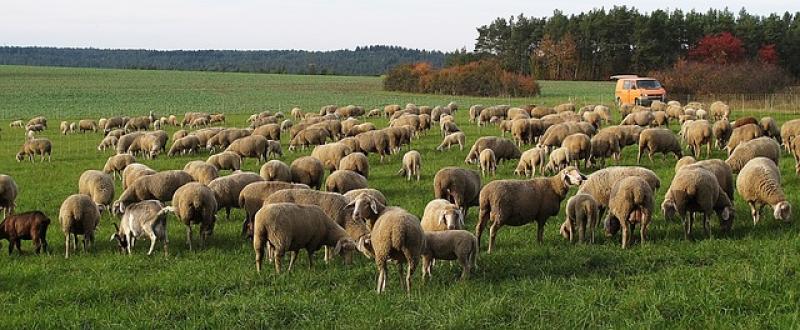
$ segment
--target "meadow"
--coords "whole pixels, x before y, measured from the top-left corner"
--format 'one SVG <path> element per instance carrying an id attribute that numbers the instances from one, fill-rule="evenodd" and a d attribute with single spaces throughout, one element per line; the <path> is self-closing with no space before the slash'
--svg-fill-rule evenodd
<path id="1" fill-rule="evenodd" d="M 543 96 L 526 99 L 486 98 L 382 92 L 380 78 L 157 71 L 140 71 L 0 66 L 0 173 L 13 176 L 20 188 L 17 211 L 42 210 L 53 220 L 48 235 L 51 254 L 34 256 L 29 242 L 23 242 L 24 255 L 0 253 L 0 320 L 4 327 L 45 328 L 285 328 L 768 328 L 795 328 L 800 322 L 800 231 L 797 224 L 774 221 L 771 210 L 753 227 L 748 206 L 736 195 L 736 218 L 732 232 L 721 234 L 715 217 L 712 223 L 712 238 L 705 238 L 695 223 L 695 241 L 684 241 L 681 223 L 666 221 L 658 210 L 647 242 L 622 251 L 618 236 L 592 245 L 572 245 L 557 234 L 564 212 L 548 221 L 543 244 L 535 243 L 535 226 L 505 227 L 499 232 L 495 253 L 479 255 L 478 269 L 468 281 L 456 281 L 461 269 L 456 264 L 438 263 L 431 280 L 423 284 L 417 271 L 411 296 L 402 292 L 399 275 L 391 267 L 385 295 L 375 294 L 376 271 L 373 261 L 358 256 L 352 266 L 344 266 L 339 258 L 328 265 L 318 261 L 310 271 L 303 256 L 291 273 L 276 275 L 271 267 L 259 274 L 255 272 L 253 247 L 239 235 L 243 211 L 235 210 L 229 222 L 222 213 L 207 248 L 190 252 L 185 244 L 185 227 L 172 215 L 169 220 L 170 256 L 164 257 L 159 246 L 153 256 L 145 256 L 146 244 L 138 244 L 132 256 L 119 255 L 116 243 L 108 240 L 118 219 L 104 215 L 97 233 L 96 253 L 79 253 L 66 261 L 63 256 L 64 238 L 57 220 L 60 202 L 77 191 L 78 176 L 86 169 L 101 169 L 111 152 L 96 151 L 102 133 L 60 135 L 57 129 L 59 121 L 124 115 L 181 115 L 187 111 L 225 112 L 228 126 L 244 127 L 248 115 L 265 110 L 289 112 L 294 105 L 314 113 L 325 104 L 358 104 L 370 109 L 388 104 L 444 105 L 453 100 L 462 106 L 455 119 L 467 135 L 468 147 L 480 135 L 499 135 L 498 128 L 469 125 L 466 110 L 471 104 L 557 104 L 572 100 L 579 104 L 612 102 L 613 84 L 608 82 L 542 82 Z M 372 154 L 369 185 L 384 192 L 392 205 L 400 206 L 419 216 L 433 195 L 432 180 L 437 170 L 445 166 L 463 166 L 467 150 L 435 151 L 441 137 L 435 128 L 410 146 L 423 154 L 422 180 L 410 182 L 396 175 L 402 155 L 395 155 L 383 164 Z M 9 128 L 9 121 L 47 115 L 50 128 L 42 134 L 54 143 L 53 162 L 19 163 L 13 158 L 24 138 L 24 130 Z M 800 204 L 798 179 L 792 156 L 784 153 L 780 164 L 784 188 L 796 209 Z M 659 205 L 673 175 L 674 157 L 642 162 L 663 180 L 655 202 Z M 178 169 L 190 160 L 207 158 L 202 154 L 140 161 L 157 170 Z M 780 123 L 798 116 L 799 112 L 767 112 L 757 109 L 734 109 L 734 115 L 774 116 Z M 500 165 L 496 179 L 514 178 L 515 161 Z M 635 165 L 635 147 L 627 147 L 620 165 Z M 288 137 L 283 137 L 285 163 L 311 151 L 287 152 Z M 473 231 L 478 208 L 470 209 L 467 228 Z M 258 172 L 259 166 L 250 158 L 243 169 Z M 369 120 L 381 127 L 388 125 L 384 118 Z M 725 153 L 716 149 L 712 156 L 725 159 Z"/>

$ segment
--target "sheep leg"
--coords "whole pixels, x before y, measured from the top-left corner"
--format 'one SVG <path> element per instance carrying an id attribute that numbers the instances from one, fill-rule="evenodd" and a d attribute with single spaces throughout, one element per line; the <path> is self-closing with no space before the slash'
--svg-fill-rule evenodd
<path id="1" fill-rule="evenodd" d="M 378 260 L 377 263 L 377 267 L 379 272 L 377 282 L 377 290 L 376 290 L 379 294 L 383 292 L 385 290 L 386 274 L 387 271 L 386 266 L 386 261 L 384 260 Z"/>
<path id="2" fill-rule="evenodd" d="M 297 257 L 298 251 L 290 251 L 290 257 L 289 261 L 288 272 L 291 272 L 293 265 Z"/>
<path id="3" fill-rule="evenodd" d="M 432 258 L 428 256 L 422 256 L 422 261 L 423 265 L 422 270 L 422 277 L 423 281 L 425 280 L 426 276 L 431 277 L 432 262 Z"/>
<path id="4" fill-rule="evenodd" d="M 332 258 L 330 251 L 328 246 L 324 246 L 324 262 L 327 264 Z"/>
<path id="5" fill-rule="evenodd" d="M 620 219 L 620 223 L 622 227 L 622 249 L 627 249 L 630 243 L 629 242 L 630 238 L 629 236 L 630 228 L 630 224 L 626 217 L 625 219 Z"/>
<path id="6" fill-rule="evenodd" d="M 189 250 L 192 251 L 192 230 L 191 225 L 187 225 L 186 238 L 186 240 Z M 201 240 L 202 238 L 202 233 L 201 235 Z"/>
<path id="7" fill-rule="evenodd" d="M 406 286 L 406 290 L 409 295 L 411 291 L 411 283 L 412 277 L 416 269 L 417 265 L 418 259 L 416 259 L 412 256 L 410 251 L 406 251 L 406 258 L 408 262 L 407 269 L 407 273 L 405 278 Z"/>
<path id="8" fill-rule="evenodd" d="M 312 270 L 313 268 L 313 255 L 314 251 L 310 250 L 307 250 L 308 259 L 309 263 L 309 270 Z"/>
<path id="9" fill-rule="evenodd" d="M 760 216 L 759 211 L 757 208 L 757 207 L 756 203 L 752 202 L 748 202 L 749 205 L 751 209 L 751 213 L 753 220 L 753 225 L 755 226 L 759 221 Z"/>
<path id="10" fill-rule="evenodd" d="M 639 150 L 638 148 L 637 160 L 637 164 L 640 164 L 640 160 L 642 155 L 643 148 L 640 146 Z"/>
<path id="11" fill-rule="evenodd" d="M 277 274 L 280 274 L 281 270 L 282 259 L 284 255 L 284 251 L 278 251 L 276 248 L 273 253 L 274 253 L 275 268 Z M 291 260 L 290 263 L 290 269 L 288 270 L 291 270 Z"/>
<path id="12" fill-rule="evenodd" d="M 10 257 L 11 256 L 15 245 L 15 240 L 11 239 L 9 239 L 8 253 Z"/>
<path id="13" fill-rule="evenodd" d="M 403 263 L 398 261 L 397 264 L 397 269 L 398 277 L 400 282 L 400 286 L 408 291 L 409 290 L 407 286 L 406 287 L 406 283 L 403 272 Z"/>
<path id="14" fill-rule="evenodd" d="M 68 232 L 65 236 L 65 259 L 67 259 L 69 258 L 70 240 L 70 235 Z"/>
<path id="15" fill-rule="evenodd" d="M 155 234 L 151 234 L 150 237 L 150 247 L 148 252 L 147 255 L 150 256 L 154 250 L 155 245 L 157 241 Z"/>
<path id="16" fill-rule="evenodd" d="M 581 244 L 585 242 L 585 233 L 587 225 L 587 220 L 588 219 L 584 218 L 579 221 L 577 230 L 578 232 L 578 240 Z M 572 233 L 569 234 L 572 236 Z"/>
<path id="17" fill-rule="evenodd" d="M 703 223 L 704 231 L 706 235 L 707 238 L 710 238 L 711 236 L 708 223 L 708 216 L 706 212 L 704 212 L 703 215 Z"/>
<path id="18" fill-rule="evenodd" d="M 537 242 L 541 244 L 542 242 L 543 244 L 543 235 L 544 231 L 545 221 L 537 221 Z"/>
<path id="19" fill-rule="evenodd" d="M 499 232 L 500 226 L 499 221 L 495 220 L 490 227 L 490 232 L 488 248 L 487 254 L 488 252 L 490 255 L 494 248 L 495 241 L 498 230 Z"/>
<path id="20" fill-rule="evenodd" d="M 462 268 L 462 274 L 460 278 L 461 281 L 467 280 L 471 271 L 471 266 L 472 266 L 470 254 L 466 255 L 468 256 L 463 256 L 459 258 L 459 262 Z M 473 251 L 473 253 L 477 253 L 477 251 Z"/>

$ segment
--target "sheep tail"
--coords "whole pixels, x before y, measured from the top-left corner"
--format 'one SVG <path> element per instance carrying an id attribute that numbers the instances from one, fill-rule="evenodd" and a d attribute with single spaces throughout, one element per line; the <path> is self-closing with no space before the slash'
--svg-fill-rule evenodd
<path id="1" fill-rule="evenodd" d="M 172 206 L 167 206 L 163 208 L 157 213 L 157 216 L 162 216 L 168 213 L 175 213 L 175 208 Z"/>

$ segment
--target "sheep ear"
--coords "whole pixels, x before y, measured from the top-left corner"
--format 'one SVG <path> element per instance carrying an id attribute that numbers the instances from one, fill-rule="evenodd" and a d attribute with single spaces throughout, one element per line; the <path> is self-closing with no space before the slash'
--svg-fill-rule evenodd
<path id="1" fill-rule="evenodd" d="M 377 202 L 373 199 L 371 199 L 370 204 L 371 209 L 373 213 L 378 214 Z"/>
<path id="2" fill-rule="evenodd" d="M 339 255 L 341 251 L 342 247 L 342 240 L 340 240 L 336 243 L 333 254 L 335 255 Z"/>
<path id="3" fill-rule="evenodd" d="M 109 241 L 114 241 L 116 238 L 117 234 L 115 233 L 113 234 L 112 234 Z"/>
<path id="4" fill-rule="evenodd" d="M 440 225 L 444 225 L 446 222 L 446 213 L 444 211 L 440 211 L 439 218 L 439 223 Z"/>
<path id="5" fill-rule="evenodd" d="M 353 200 L 344 207 L 355 207 L 356 201 L 356 199 Z"/>

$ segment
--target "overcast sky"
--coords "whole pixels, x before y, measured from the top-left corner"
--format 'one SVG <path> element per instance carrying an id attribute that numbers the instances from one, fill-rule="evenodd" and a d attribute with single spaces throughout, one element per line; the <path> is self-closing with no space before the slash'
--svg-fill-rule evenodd
<path id="1" fill-rule="evenodd" d="M 568 14 L 616 5 L 635 5 L 639 10 L 648 11 L 664 7 L 703 11 L 727 6 L 734 12 L 745 6 L 750 13 L 762 14 L 800 11 L 800 0 L 767 0 L 757 1 L 725 0 L 703 1 L 677 0 L 665 2 L 657 1 L 603 1 L 573 0 L 551 1 L 491 0 L 339 0 L 333 1 L 179 0 L 12 0 L 4 3 L 0 12 L 0 45 L 117 48 L 178 49 L 291 49 L 324 50 L 351 48 L 362 45 L 385 44 L 426 49 L 451 50 L 463 47 L 473 48 L 478 26 L 489 23 L 498 16 L 506 17 L 523 13 L 527 16 L 550 16 L 555 8 Z"/>

